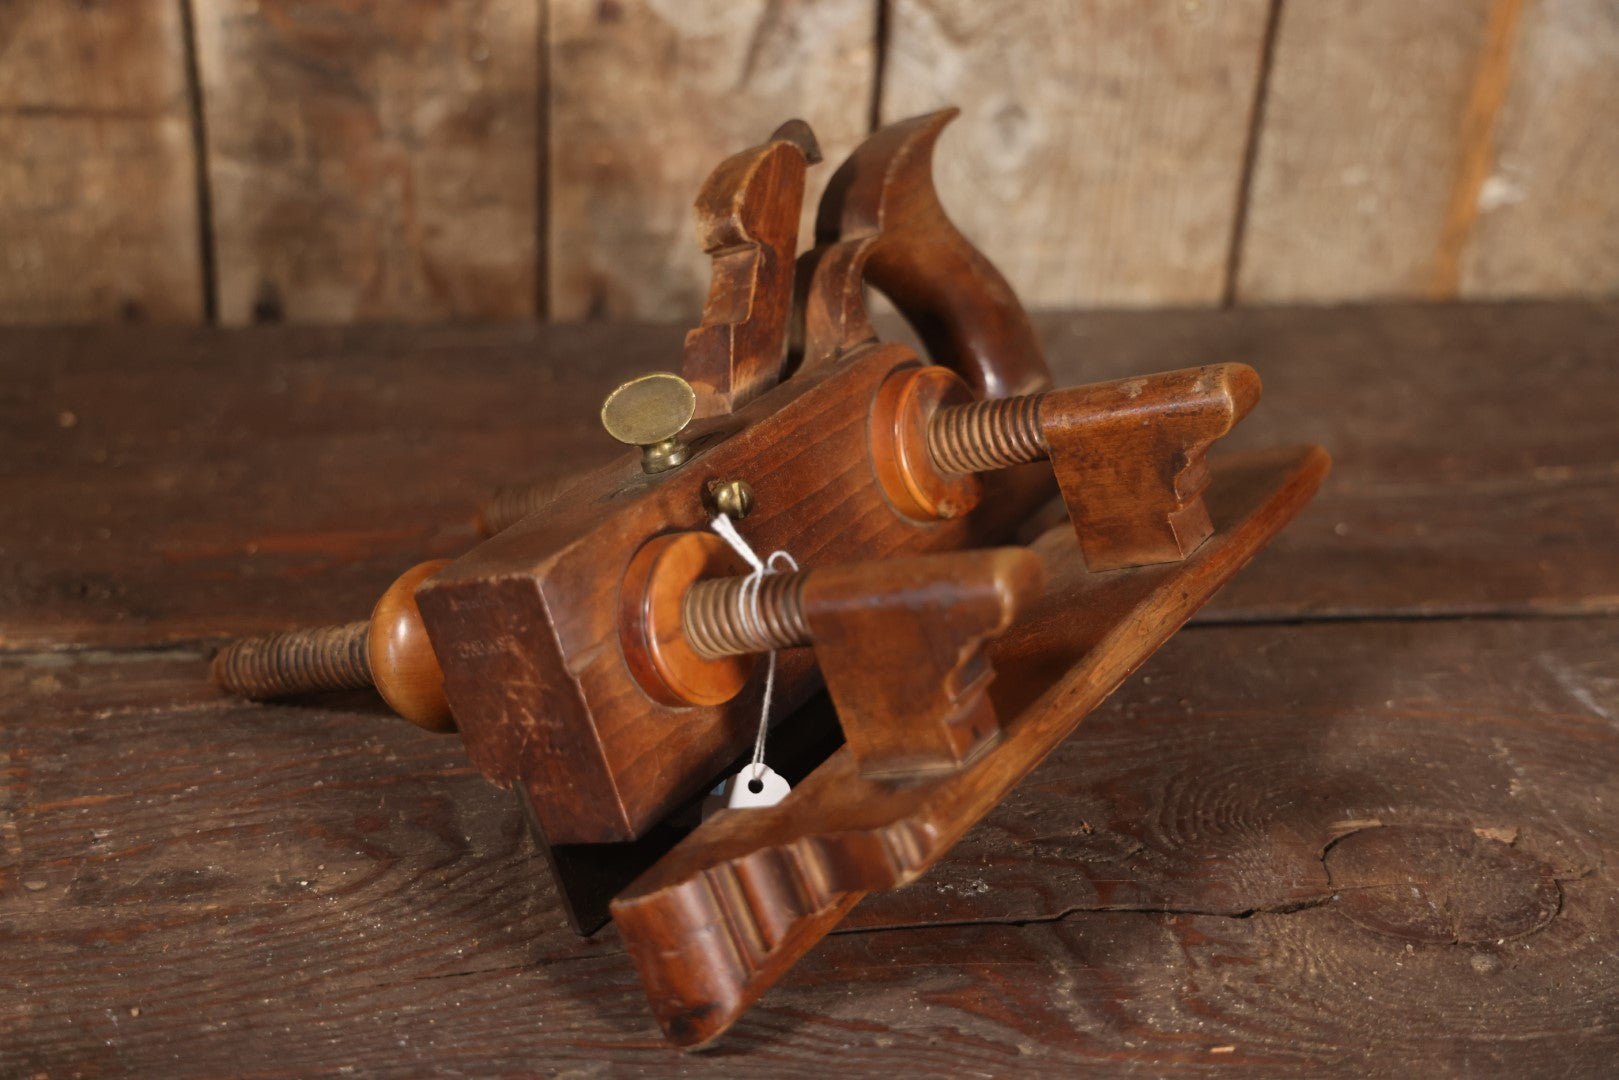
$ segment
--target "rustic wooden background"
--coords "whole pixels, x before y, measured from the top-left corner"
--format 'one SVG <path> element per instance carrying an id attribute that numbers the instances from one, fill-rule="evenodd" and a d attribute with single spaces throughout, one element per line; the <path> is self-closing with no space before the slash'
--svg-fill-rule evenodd
<path id="1" fill-rule="evenodd" d="M 1244 356 L 1265 374 L 1265 400 L 1221 448 L 1322 441 L 1337 462 L 1319 497 L 1232 583 L 920 882 L 870 899 L 763 998 L 714 1053 L 683 1055 L 662 1044 L 616 930 L 583 940 L 568 931 L 517 802 L 472 770 L 459 741 L 389 719 L 374 696 L 338 695 L 266 706 L 231 700 L 207 682 L 208 657 L 228 635 L 355 618 L 406 565 L 470 547 L 474 505 L 491 486 L 595 464 L 616 454 L 593 415 L 602 387 L 679 352 L 680 327 L 607 323 L 349 327 L 0 329 L 0 1076 L 6 1080 L 498 1077 L 916 1080 L 932 1077 L 1445 1080 L 1614 1077 L 1619 1053 L 1619 432 L 1618 303 L 1564 302 L 1040 314 L 1033 320 L 1062 384 Z"/>
<path id="2" fill-rule="evenodd" d="M 692 242 L 688 204 L 709 166 L 796 114 L 810 120 L 834 160 L 875 124 L 956 102 L 967 111 L 943 143 L 940 168 L 947 205 L 1035 308 L 1612 295 L 1619 287 L 1619 3 L 1612 0 L 1138 0 L 1004 4 L 948 0 L 0 0 L 0 322 L 324 322 L 503 318 L 686 318 L 698 309 L 705 267 Z"/>

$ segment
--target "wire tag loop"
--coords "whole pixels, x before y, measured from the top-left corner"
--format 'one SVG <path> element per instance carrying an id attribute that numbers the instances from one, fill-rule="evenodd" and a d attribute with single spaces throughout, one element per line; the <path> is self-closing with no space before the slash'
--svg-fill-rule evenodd
<path id="1" fill-rule="evenodd" d="M 777 653 L 772 649 L 767 656 L 766 677 L 761 714 L 750 763 L 727 785 L 729 792 L 728 807 L 739 808 L 774 805 L 789 793 L 790 785 L 763 762 L 774 689 Z M 711 519 L 710 526 L 751 568 L 739 593 L 739 614 L 746 630 L 763 635 L 764 622 L 759 603 L 760 590 L 766 575 L 801 569 L 795 560 L 786 550 L 778 549 L 762 560 L 725 514 L 717 514 Z"/>

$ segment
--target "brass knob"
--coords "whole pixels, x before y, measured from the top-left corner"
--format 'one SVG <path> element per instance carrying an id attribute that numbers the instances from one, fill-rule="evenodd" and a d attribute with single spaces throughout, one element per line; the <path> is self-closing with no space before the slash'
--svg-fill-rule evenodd
<path id="1" fill-rule="evenodd" d="M 609 435 L 620 442 L 641 447 L 643 452 L 642 466 L 646 473 L 658 473 L 682 465 L 689 458 L 690 448 L 678 437 L 695 413 L 696 395 L 689 382 L 670 372 L 655 372 L 626 381 L 611 392 L 604 401 L 600 414 L 603 426 Z"/>

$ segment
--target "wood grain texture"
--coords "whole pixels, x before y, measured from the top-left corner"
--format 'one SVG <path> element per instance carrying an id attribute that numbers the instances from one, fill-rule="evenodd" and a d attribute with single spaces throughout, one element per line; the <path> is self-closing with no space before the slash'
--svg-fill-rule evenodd
<path id="1" fill-rule="evenodd" d="M 867 131 L 875 60 L 876 9 L 873 0 L 599 0 L 558 0 L 550 11 L 547 47 L 551 65 L 549 121 L 549 310 L 556 319 L 637 317 L 696 321 L 708 286 L 709 260 L 696 245 L 691 207 L 702 180 L 719 160 L 762 141 L 789 116 L 809 121 L 829 162 L 839 161 Z M 801 235 L 807 238 L 814 206 L 829 169 L 811 169 Z"/>
<path id="2" fill-rule="evenodd" d="M 1264 0 L 1228 0 L 1218 3 L 1143 5 L 1124 2 L 1000 5 L 961 0 L 895 0 L 890 9 L 881 101 L 884 122 L 959 103 L 964 116 L 941 140 L 937 164 L 942 199 L 952 218 L 1004 273 L 1030 307 L 1215 303 L 1221 298 L 1268 9 Z"/>
<path id="3" fill-rule="evenodd" d="M 1251 367 L 1237 363 L 1181 370 L 1049 392 L 1040 403 L 1040 428 L 1086 566 L 1093 572 L 1184 560 L 1215 531 L 1202 497 L 1209 480 L 1208 449 L 1245 418 L 1260 398 L 1261 382 Z M 1094 448 L 1100 444 L 1111 447 L 1100 462 Z"/>
<path id="4" fill-rule="evenodd" d="M 611 386 L 634 372 L 677 365 L 684 327 L 593 326 L 380 329 L 57 331 L 14 329 L 0 333 L 0 506 L 0 649 L 189 641 L 363 618 L 389 583 L 414 562 L 471 548 L 475 507 L 496 485 L 565 475 L 609 460 L 622 449 L 598 429 L 594 406 Z M 1619 306 L 1573 303 L 1050 315 L 1035 320 L 1060 385 L 1233 360 L 1252 363 L 1265 382 L 1265 401 L 1229 438 L 1232 448 L 1319 442 L 1334 453 L 1335 469 L 1317 500 L 1205 611 L 1205 619 L 1619 612 L 1619 513 L 1619 438 L 1610 407 L 1619 390 L 1611 343 L 1619 336 Z"/>
<path id="5" fill-rule="evenodd" d="M 484 0 L 448 5 L 415 0 L 374 5 L 330 0 L 198 0 L 195 7 L 217 260 L 219 319 L 226 324 L 287 320 L 311 322 L 523 317 L 535 314 L 538 223 L 540 0 Z"/>
<path id="6" fill-rule="evenodd" d="M 757 720 L 764 673 L 757 673 L 747 694 L 711 705 L 663 709 L 650 703 L 622 646 L 621 605 L 625 573 L 640 546 L 661 532 L 707 529 L 706 486 L 715 477 L 747 477 L 757 499 L 745 535 L 759 551 L 789 550 L 807 568 L 1008 541 L 1024 518 L 1047 499 L 1002 473 L 988 484 L 985 502 L 970 516 L 929 528 L 894 513 L 872 481 L 867 416 L 871 396 L 893 369 L 917 362 L 909 348 L 882 344 L 851 356 L 845 369 L 812 371 L 783 384 L 732 415 L 705 421 L 686 432 L 695 449 L 693 465 L 648 479 L 634 450 L 582 479 L 545 512 L 519 522 L 445 568 L 417 594 L 428 633 L 444 667 L 446 696 L 473 761 L 495 782 L 525 788 L 548 841 L 567 845 L 629 840 L 709 786 L 706 781 L 746 750 Z M 773 684 L 776 702 L 802 703 L 815 688 L 811 658 L 800 650 L 782 655 Z"/>
<path id="7" fill-rule="evenodd" d="M 1453 189 L 1466 156 L 1467 112 L 1481 55 L 1486 56 L 1493 3 L 1412 4 L 1394 0 L 1370 0 L 1364 3 L 1286 3 L 1282 6 L 1241 245 L 1236 299 L 1248 303 L 1350 300 L 1428 295 L 1438 266 Z"/>
<path id="8" fill-rule="evenodd" d="M 679 357 L 679 334 L 609 326 L 578 330 L 518 326 L 420 329 L 151 330 L 149 336 L 108 339 L 95 332 L 10 331 L 0 346 L 4 504 L 28 509 L 0 516 L 8 577 L 0 592 L 0 641 L 6 649 L 52 642 L 172 641 L 363 619 L 396 576 L 423 558 L 459 555 L 475 543 L 474 508 L 494 486 L 522 477 L 557 476 L 607 460 L 623 449 L 594 427 L 594 403 L 617 379 Z M 131 402 L 144 419 L 129 425 Z M 587 370 L 582 359 L 608 357 Z"/>
<path id="9" fill-rule="evenodd" d="M 181 6 L 169 0 L 66 4 L 53 0 L 12 0 L 0 6 L 0 303 L 0 323 L 72 323 L 118 321 L 193 321 L 203 313 L 196 182 Z"/>
<path id="10" fill-rule="evenodd" d="M 446 560 L 429 560 L 408 570 L 381 595 L 370 618 L 367 639 L 368 665 L 378 693 L 399 716 L 429 731 L 448 732 L 457 730 L 442 691 L 443 674 L 425 631 L 415 597 L 416 588 L 445 564 Z"/>
<path id="11" fill-rule="evenodd" d="M 810 282 L 804 304 L 804 367 L 808 369 L 835 362 L 856 344 L 877 337 L 864 297 L 879 289 L 917 330 L 930 361 L 954 369 L 979 396 L 994 398 L 1033 392 L 1050 386 L 1050 371 L 1022 300 L 976 246 L 954 226 L 940 202 L 935 182 L 935 143 L 940 132 L 958 113 L 952 107 L 883 126 L 866 139 L 834 173 L 816 216 L 816 252 L 805 260 Z"/>
<path id="12" fill-rule="evenodd" d="M 662 575 L 636 553 L 672 530 L 712 532 L 715 483 L 749 484 L 749 542 L 797 569 L 1011 541 L 1025 519 L 1050 499 L 1051 481 L 1001 473 L 985 481 L 986 500 L 969 516 L 943 526 L 917 522 L 887 503 L 874 479 L 868 415 L 880 385 L 919 358 L 906 346 L 871 342 L 833 364 L 814 353 L 792 379 L 769 385 L 786 352 L 792 257 L 806 163 L 820 156 L 804 121 L 784 123 L 768 145 L 730 157 L 712 175 L 697 203 L 703 252 L 718 258 L 701 329 L 687 336 L 683 358 L 690 385 L 671 374 L 644 376 L 614 390 L 601 409 L 602 424 L 614 438 L 641 448 L 584 477 L 540 512 L 511 525 L 422 584 L 418 597 L 428 636 L 443 665 L 445 693 L 473 762 L 498 785 L 523 789 L 547 843 L 573 845 L 632 841 L 709 787 L 721 768 L 741 754 L 759 706 L 750 695 L 689 694 L 702 678 L 647 685 L 648 674 L 670 674 L 672 654 L 647 645 L 642 618 L 624 619 L 626 572 L 653 584 Z M 963 298 L 937 336 L 984 387 L 1028 375 L 1044 387 L 1050 380 L 1022 308 L 1001 289 L 978 295 L 971 248 L 948 228 L 942 233 L 955 261 L 927 265 L 903 259 L 881 279 L 907 313 L 906 293 L 957 293 Z M 905 143 L 910 124 L 872 136 L 830 182 L 905 205 L 924 190 L 934 210 L 931 183 L 872 148 Z M 808 657 L 772 660 L 759 691 L 765 704 L 796 705 L 814 688 Z M 664 425 L 623 423 L 661 378 L 683 405 Z M 1022 348 L 971 354 L 970 345 L 1003 335 L 1011 321 L 1026 335 Z M 843 246 L 844 231 L 817 215 L 816 260 Z M 900 760 L 875 737 L 864 764 L 892 771 Z M 848 296 L 847 282 L 809 278 L 805 295 Z M 822 663 L 833 698 L 848 713 L 834 662 Z M 673 606 L 653 592 L 629 601 L 653 613 Z M 817 575 L 805 585 L 805 616 L 814 623 Z M 824 611 L 828 638 L 842 638 L 850 629 Z M 858 244 L 887 243 L 888 234 L 862 231 Z M 686 428 L 703 397 L 716 407 Z M 915 279 L 949 281 L 950 288 L 922 289 Z M 731 330 L 747 329 L 740 357 Z M 661 711 L 648 697 L 677 705 L 676 712 Z"/>
<path id="13" fill-rule="evenodd" d="M 1003 632 L 1040 597 L 1047 573 L 1039 557 L 1023 547 L 1006 547 L 826 568 L 806 575 L 801 602 L 809 636 L 855 772 L 865 779 L 911 779 L 953 771 L 996 743 L 1000 730 L 987 693 L 992 677 L 984 647 Z"/>
<path id="14" fill-rule="evenodd" d="M 1221 530 L 1185 561 L 1111 574 L 1090 574 L 1068 525 L 1056 523 L 1030 546 L 1051 577 L 1036 601 L 1020 605 L 1017 622 L 987 645 L 984 656 L 996 674 L 986 691 L 993 709 L 975 709 L 969 722 L 974 734 L 999 724 L 999 735 L 958 771 L 917 773 L 908 784 L 871 777 L 860 727 L 829 656 L 822 667 L 847 743 L 768 809 L 708 819 L 612 902 L 614 922 L 646 985 L 652 1008 L 673 1043 L 703 1045 L 719 1035 L 866 891 L 895 889 L 915 881 L 1003 799 L 1287 521 L 1317 488 L 1328 461 L 1318 447 L 1296 447 L 1224 459 L 1216 469 L 1209 500 Z M 813 573 L 805 581 L 805 607 L 814 628 Z M 866 701 L 880 700 L 887 692 L 868 685 Z M 890 731 L 908 725 L 890 717 Z"/>
<path id="15" fill-rule="evenodd" d="M 1611 353 L 1619 312 L 1612 303 L 1048 316 L 1037 322 L 1062 384 L 1237 359 L 1261 371 L 1267 399 L 1231 443 L 1327 442 L 1338 466 L 1318 504 L 1226 590 L 1214 619 L 1285 619 L 1280 625 L 1192 627 L 1176 637 L 917 886 L 865 904 L 752 1012 L 718 1054 L 682 1059 L 661 1045 L 618 939 L 571 937 L 513 802 L 475 776 L 456 741 L 399 724 L 371 697 L 272 707 L 223 701 L 205 679 L 210 636 L 362 614 L 404 565 L 471 541 L 471 511 L 485 485 L 615 452 L 585 408 L 624 370 L 673 364 L 682 328 L 9 331 L 0 336 L 0 684 L 0 846 L 0 1075 L 507 1072 L 802 1075 L 835 1059 L 840 1073 L 1079 1075 L 1228 1071 L 1235 1075 L 1603 1075 L 1619 1048 L 1619 879 L 1615 876 L 1619 618 L 1411 620 L 1410 615 L 1614 612 L 1619 521 Z M 1322 616 L 1401 615 L 1314 625 Z"/>
<path id="16" fill-rule="evenodd" d="M 1477 219 L 1461 264 L 1461 294 L 1470 297 L 1613 295 L 1619 287 L 1619 161 L 1619 9 L 1600 0 L 1537 0 L 1526 7 L 1513 56 L 1510 85 L 1495 128 L 1492 170 L 1481 187 Z"/>
<path id="17" fill-rule="evenodd" d="M 1179 635 L 917 886 L 867 902 L 746 1017 L 718 1053 L 684 1058 L 661 1044 L 615 934 L 580 940 L 565 929 L 514 804 L 470 772 L 456 743 L 384 718 L 376 705 L 253 706 L 219 700 L 204 679 L 205 658 L 183 652 L 14 658 L 3 670 L 0 928 L 9 974 L 0 992 L 0 1072 L 203 1075 L 352 1070 L 362 1074 L 549 1072 L 797 1076 L 837 1055 L 839 1074 L 959 1075 L 965 1072 L 1050 1076 L 1228 1072 L 1234 1075 L 1451 1075 L 1599 1075 L 1619 1046 L 1619 912 L 1614 871 L 1619 621 L 1587 619 L 1196 628 Z M 1515 856 L 1415 866 L 1426 884 L 1529 896 L 1542 882 L 1561 896 L 1557 914 L 1506 941 L 1431 942 L 1368 927 L 1364 905 L 1335 894 L 1346 839 L 1417 828 L 1456 830 Z M 1528 879 L 1502 876 L 1501 864 L 1533 867 Z"/>
<path id="18" fill-rule="evenodd" d="M 694 204 L 699 247 L 711 258 L 710 282 L 700 324 L 687 334 L 682 370 L 697 392 L 699 417 L 734 411 L 779 382 L 786 358 L 793 303 L 795 267 L 807 167 L 819 152 L 807 125 L 790 123 L 763 145 L 731 156 L 713 171 Z"/>
<path id="19" fill-rule="evenodd" d="M 1480 52 L 1475 62 L 1459 138 L 1459 159 L 1454 170 L 1446 211 L 1426 295 L 1435 299 L 1455 299 L 1459 288 L 1461 256 L 1473 230 L 1494 151 L 1494 129 L 1508 86 L 1511 61 L 1526 0 L 1493 0 L 1483 29 Z"/>

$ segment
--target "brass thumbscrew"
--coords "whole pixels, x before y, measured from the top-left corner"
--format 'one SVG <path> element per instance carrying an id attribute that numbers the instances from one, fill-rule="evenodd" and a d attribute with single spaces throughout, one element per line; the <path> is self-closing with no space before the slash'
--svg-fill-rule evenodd
<path id="1" fill-rule="evenodd" d="M 695 413 L 696 393 L 687 381 L 671 372 L 655 372 L 629 380 L 611 391 L 601 407 L 600 419 L 610 437 L 643 450 L 642 467 L 649 475 L 667 471 L 686 463 L 691 449 L 678 437 Z M 480 509 L 477 524 L 480 534 L 492 537 L 523 518 L 542 510 L 578 478 L 574 474 L 539 483 L 498 488 Z M 740 495 L 715 493 L 716 500 L 734 500 L 726 505 L 740 506 Z"/>
<path id="2" fill-rule="evenodd" d="M 611 437 L 626 444 L 640 446 L 643 452 L 642 468 L 648 473 L 659 473 L 683 465 L 690 455 L 690 447 L 678 437 L 696 412 L 696 394 L 690 384 L 680 376 L 667 372 L 654 372 L 627 381 L 612 391 L 604 401 L 600 415 L 603 426 Z"/>

